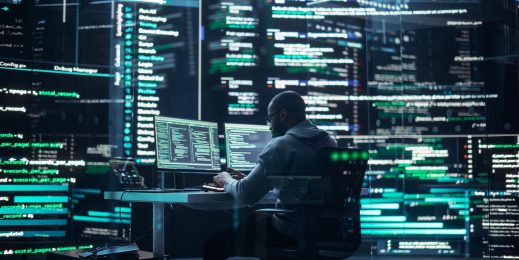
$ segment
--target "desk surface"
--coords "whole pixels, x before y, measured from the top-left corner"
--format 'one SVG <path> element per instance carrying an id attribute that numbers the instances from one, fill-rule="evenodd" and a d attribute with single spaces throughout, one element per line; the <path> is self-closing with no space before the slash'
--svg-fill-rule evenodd
<path id="1" fill-rule="evenodd" d="M 142 191 L 144 192 L 134 191 L 114 191 L 112 192 L 104 192 L 104 199 L 116 200 L 128 202 L 138 202 L 161 203 L 177 203 L 194 204 L 192 203 L 230 202 L 234 201 L 233 197 L 227 192 L 209 192 L 199 191 L 177 192 L 150 192 Z"/>
<path id="2" fill-rule="evenodd" d="M 104 199 L 115 200 L 127 202 L 167 203 L 183 204 L 187 206 L 202 209 L 222 209 L 246 206 L 236 201 L 228 192 L 208 192 L 200 191 L 178 192 L 150 192 L 142 191 L 144 192 L 134 191 L 108 191 L 104 193 Z M 266 196 L 261 199 L 257 204 L 275 204 L 277 200 L 273 194 L 269 192 Z"/>

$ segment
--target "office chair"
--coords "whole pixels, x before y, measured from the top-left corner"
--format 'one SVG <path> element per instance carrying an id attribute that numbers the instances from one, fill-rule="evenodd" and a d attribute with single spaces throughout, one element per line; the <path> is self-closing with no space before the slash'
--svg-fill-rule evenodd
<path id="1" fill-rule="evenodd" d="M 294 205 L 304 216 L 304 235 L 298 239 L 297 245 L 289 246 L 271 246 L 266 240 L 256 242 L 256 249 L 261 248 L 256 254 L 263 259 L 342 259 L 347 258 L 354 254 L 361 242 L 360 225 L 360 195 L 369 156 L 367 151 L 363 150 L 347 148 L 322 148 L 317 151 L 316 160 L 320 175 L 310 176 L 269 176 L 269 182 L 279 190 L 279 199 L 283 204 Z M 261 209 L 256 211 L 256 214 L 268 214 L 289 213 L 294 211 L 288 209 Z"/>

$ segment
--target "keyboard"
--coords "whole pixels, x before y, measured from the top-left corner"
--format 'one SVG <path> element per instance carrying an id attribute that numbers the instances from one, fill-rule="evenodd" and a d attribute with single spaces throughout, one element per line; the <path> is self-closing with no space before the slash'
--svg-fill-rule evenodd
<path id="1" fill-rule="evenodd" d="M 166 193 L 181 192 L 200 191 L 204 189 L 196 188 L 188 188 L 180 189 L 168 188 L 160 189 L 156 188 L 158 189 L 144 189 L 138 190 L 140 189 L 125 190 L 125 192 L 137 192 L 156 193 Z"/>
<path id="2" fill-rule="evenodd" d="M 219 187 L 214 183 L 207 183 L 203 185 L 202 186 L 202 190 L 208 192 L 206 191 L 221 192 L 225 192 L 223 187 Z"/>

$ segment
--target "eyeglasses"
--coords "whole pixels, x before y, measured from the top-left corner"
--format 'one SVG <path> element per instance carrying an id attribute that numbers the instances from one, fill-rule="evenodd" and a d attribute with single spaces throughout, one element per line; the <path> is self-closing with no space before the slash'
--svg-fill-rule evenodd
<path id="1" fill-rule="evenodd" d="M 264 118 L 268 126 L 271 126 L 272 117 L 276 114 L 280 112 L 283 109 L 279 109 L 275 111 L 270 114 L 269 114 Z"/>

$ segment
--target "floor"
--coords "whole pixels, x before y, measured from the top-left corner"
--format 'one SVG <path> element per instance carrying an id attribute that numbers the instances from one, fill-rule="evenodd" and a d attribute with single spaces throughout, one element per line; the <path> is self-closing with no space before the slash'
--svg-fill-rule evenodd
<path id="1" fill-rule="evenodd" d="M 406 259 L 429 260 L 462 260 L 460 259 L 467 260 L 471 260 L 482 259 L 480 258 L 471 258 L 449 257 L 427 257 L 407 256 L 409 257 L 402 256 L 398 257 L 390 256 L 355 256 L 347 259 L 352 260 L 395 260 Z M 18 256 L 5 258 L 3 257 L 0 259 L 19 260 L 46 260 L 45 255 L 30 255 L 26 256 Z M 259 258 L 243 257 L 232 257 L 227 260 L 255 260 Z M 202 260 L 202 257 L 196 257 L 194 258 L 176 258 L 173 260 Z"/>
<path id="2" fill-rule="evenodd" d="M 483 258 L 472 258 L 452 257 L 430 257 L 432 256 L 427 257 L 407 256 L 397 256 L 399 257 L 393 256 L 354 256 L 347 259 L 350 260 L 400 260 L 402 259 L 431 260 L 480 260 Z M 246 258 L 234 257 L 232 258 L 227 259 L 230 260 L 254 260 L 258 258 Z M 182 259 L 185 260 L 199 260 L 203 258 L 192 258 L 190 259 Z"/>

